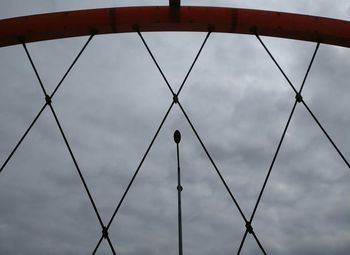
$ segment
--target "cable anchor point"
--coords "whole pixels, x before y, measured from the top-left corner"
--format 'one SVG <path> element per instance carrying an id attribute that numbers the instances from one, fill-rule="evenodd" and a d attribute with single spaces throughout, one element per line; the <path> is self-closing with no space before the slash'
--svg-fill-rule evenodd
<path id="1" fill-rule="evenodd" d="M 174 94 L 173 97 L 173 102 L 176 104 L 178 104 L 179 100 L 178 102 L 178 98 L 177 94 Z"/>
<path id="2" fill-rule="evenodd" d="M 303 101 L 303 98 L 300 93 L 297 93 L 295 97 L 296 101 L 299 103 Z"/>
<path id="3" fill-rule="evenodd" d="M 104 239 L 107 239 L 109 234 L 108 235 L 108 231 L 107 227 L 104 226 L 102 229 L 102 235 Z"/>
<path id="4" fill-rule="evenodd" d="M 51 97 L 49 95 L 45 95 L 45 100 L 48 105 L 51 105 L 52 101 Z"/>
<path id="5" fill-rule="evenodd" d="M 252 234 L 253 232 L 253 227 L 252 227 L 250 222 L 247 222 L 245 226 L 246 228 L 248 233 Z"/>

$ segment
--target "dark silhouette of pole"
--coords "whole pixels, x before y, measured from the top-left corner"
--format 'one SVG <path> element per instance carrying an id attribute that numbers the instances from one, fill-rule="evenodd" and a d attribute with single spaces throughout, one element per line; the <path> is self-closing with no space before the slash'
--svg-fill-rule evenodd
<path id="1" fill-rule="evenodd" d="M 181 134 L 177 129 L 174 133 L 174 140 L 176 144 L 177 148 L 177 179 L 178 183 L 177 187 L 178 195 L 178 232 L 179 238 L 178 236 L 179 246 L 179 255 L 183 255 L 182 235 L 182 222 L 181 197 L 181 193 L 183 189 L 181 185 L 181 176 L 180 169 L 179 150 L 179 145 L 181 138 Z"/>

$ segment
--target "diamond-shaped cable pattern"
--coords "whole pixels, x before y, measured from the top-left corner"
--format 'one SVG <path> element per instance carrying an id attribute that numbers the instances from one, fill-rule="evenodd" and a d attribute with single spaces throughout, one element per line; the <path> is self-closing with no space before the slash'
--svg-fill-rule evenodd
<path id="1" fill-rule="evenodd" d="M 156 66 L 167 85 L 173 97 L 172 102 L 165 115 L 153 138 L 146 151 L 131 180 L 128 185 L 111 218 L 107 226 L 107 230 L 109 228 L 126 196 L 139 171 L 153 144 L 159 133 L 173 106 L 178 103 L 178 96 L 189 75 L 199 56 L 211 32 L 209 31 L 204 40 L 193 62 L 182 83 L 182 85 L 176 94 L 174 92 L 168 81 L 161 68 L 147 44 L 142 35 L 140 31 L 137 31 L 138 34 Z M 96 246 L 93 253 L 94 255 L 97 250 L 101 242 L 99 241 Z"/>
<path id="2" fill-rule="evenodd" d="M 48 104 L 45 101 L 45 103 L 33 120 L 20 139 L 2 165 L 0 169 L 0 174 L 6 166 L 9 161 L 17 150 L 20 145 L 23 141 L 38 119 Z M 73 61 L 54 90 L 50 96 L 51 99 L 55 94 L 69 73 L 86 48 L 90 42 L 94 35 L 95 34 L 92 34 L 79 52 L 78 54 Z M 24 43 L 24 41 L 21 42 Z"/>
<path id="3" fill-rule="evenodd" d="M 260 37 L 261 36 L 256 35 L 256 36 L 261 44 L 269 55 L 278 68 L 285 78 L 292 88 L 296 94 L 296 98 L 301 102 L 302 102 L 305 107 L 311 116 L 320 128 L 329 141 L 347 166 L 350 170 L 350 165 L 348 161 L 339 149 L 327 132 L 317 118 L 303 99 L 300 94 L 299 95 L 295 88 L 281 68 L 273 56 L 264 43 Z"/>
<path id="4" fill-rule="evenodd" d="M 45 97 L 46 103 L 49 107 L 52 113 L 66 146 L 72 159 L 76 169 L 82 182 L 86 192 L 92 205 L 94 210 L 102 229 L 103 235 L 103 237 L 107 239 L 110 247 L 114 255 L 115 254 L 116 254 L 115 250 L 108 236 L 108 232 L 105 227 L 99 212 L 97 208 L 93 198 L 87 185 L 84 177 L 78 164 L 75 156 L 74 155 L 61 124 L 55 111 L 52 104 L 52 100 L 51 98 L 47 93 L 36 67 L 28 50 L 25 43 L 23 43 L 23 47 L 30 62 L 33 69 L 38 80 L 43 93 Z M 61 81 L 59 85 L 62 83 Z"/>
<path id="5" fill-rule="evenodd" d="M 266 176 L 249 220 L 244 214 L 239 204 L 214 161 L 184 108 L 180 102 L 178 97 L 184 86 L 208 39 L 212 31 L 208 32 L 202 44 L 182 82 L 176 94 L 172 88 L 153 54 L 139 30 L 137 32 L 154 63 L 162 76 L 172 96 L 172 101 L 159 125 L 129 183 L 122 196 L 107 225 L 104 224 L 79 166 L 57 115 L 52 104 L 52 99 L 55 94 L 75 64 L 90 42 L 94 35 L 91 35 L 52 93 L 49 95 L 46 90 L 24 41 L 21 42 L 33 69 L 45 98 L 45 103 L 27 129 L 7 158 L 0 168 L 0 173 L 5 167 L 36 122 L 46 107 L 49 106 L 59 130 L 75 166 L 76 169 L 95 212 L 102 230 L 102 234 L 95 247 L 92 254 L 95 254 L 103 240 L 106 239 L 113 254 L 117 254 L 109 236 L 108 231 L 124 200 L 136 177 L 139 172 L 167 118 L 174 105 L 178 105 L 181 111 L 201 146 L 230 196 L 235 206 L 238 210 L 245 224 L 245 229 L 237 254 L 240 254 L 248 233 L 252 235 L 262 252 L 266 255 L 266 252 L 252 227 L 252 222 L 260 202 L 286 133 L 298 103 L 302 103 L 348 167 L 350 168 L 349 163 L 304 100 L 301 94 L 307 78 L 319 48 L 320 43 L 317 44 L 309 64 L 299 91 L 294 86 L 258 34 L 255 34 L 258 40 L 266 51 L 295 93 L 295 101 L 291 111 Z M 178 181 L 179 221 L 181 225 L 181 202 L 180 189 L 181 185 L 180 180 L 179 147 L 177 142 Z M 182 229 L 179 224 L 179 252 L 182 255 Z"/>
<path id="6" fill-rule="evenodd" d="M 318 42 L 317 44 L 306 72 L 301 86 L 299 90 L 296 95 L 294 103 L 286 124 L 279 142 L 271 163 L 261 189 L 254 207 L 253 211 L 249 220 L 249 225 L 251 229 L 251 224 L 254 218 L 256 211 L 261 200 L 261 198 L 265 190 L 266 185 L 268 181 L 272 170 L 279 152 L 289 126 L 297 105 L 302 99 L 301 94 L 302 91 L 310 70 L 320 45 Z M 268 52 L 270 56 L 279 69 L 286 78 L 292 87 L 295 88 L 281 68 L 278 63 L 270 52 L 264 44 L 263 45 Z M 246 239 L 247 235 L 250 232 L 247 226 L 241 242 L 239 248 L 238 253 L 239 255 Z M 261 43 L 263 43 L 258 34 L 257 37 Z"/>
<path id="7" fill-rule="evenodd" d="M 206 36 L 193 62 L 191 66 L 184 79 L 184 81 L 178 91 L 175 95 L 164 74 L 147 44 L 143 37 L 139 31 L 138 33 L 142 41 L 150 55 L 169 88 L 169 89 L 173 96 L 173 102 L 177 104 L 180 108 L 183 114 L 191 128 L 194 134 L 198 140 L 215 170 L 230 196 L 239 212 L 245 223 L 247 226 L 248 222 L 246 217 L 240 207 L 236 199 L 227 184 L 207 149 L 202 140 L 183 107 L 179 101 L 178 95 L 180 94 L 182 88 L 199 56 L 201 52 L 211 33 L 211 31 L 209 31 Z M 266 253 L 263 247 L 255 234 L 254 233 L 254 237 L 258 245 L 264 254 Z M 253 230 L 250 231 L 253 233 Z"/>

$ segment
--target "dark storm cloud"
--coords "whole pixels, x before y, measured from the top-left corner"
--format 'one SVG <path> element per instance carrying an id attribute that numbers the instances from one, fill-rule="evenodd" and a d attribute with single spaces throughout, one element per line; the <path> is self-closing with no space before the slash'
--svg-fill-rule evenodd
<path id="1" fill-rule="evenodd" d="M 171 101 L 171 94 L 136 34 L 96 36 L 52 101 L 104 222 L 107 223 L 142 157 Z M 212 34 L 180 97 L 181 102 L 247 217 L 250 215 L 294 101 L 293 92 L 256 39 L 251 36 Z M 175 105 L 110 229 L 110 236 L 120 254 L 177 254 L 176 148 L 172 138 L 173 130 L 178 129 L 182 131 L 181 153 L 183 196 L 184 246 L 185 254 L 230 254 L 236 250 L 244 232 L 244 223 L 208 159 L 179 109 Z M 269 254 L 349 254 L 349 170 L 301 104 L 297 108 L 252 226 Z M 47 109 L 2 174 L 0 180 L 0 252 L 6 254 L 90 254 L 100 235 L 100 226 L 51 114 Z M 350 120 L 346 114 L 349 90 L 347 80 L 349 66 L 348 49 L 322 45 L 304 89 L 304 99 L 319 118 L 346 156 L 350 154 L 349 137 L 346 131 Z M 44 102 L 38 83 L 20 46 L 1 48 L 1 122 L 0 149 L 2 162 Z M 201 33 L 146 33 L 145 37 L 174 89 L 178 88 L 205 35 Z M 29 44 L 29 48 L 46 87 L 51 92 L 87 37 Z M 315 44 L 279 39 L 263 38 L 295 86 L 299 88 L 314 48 Z M 250 2 L 221 1 L 221 5 L 279 10 L 347 19 L 349 5 L 343 0 L 336 5 L 329 1 L 314 2 L 300 1 L 282 5 L 278 1 Z M 75 9 L 103 7 L 116 4 L 108 1 L 82 3 L 77 1 L 63 4 L 57 1 L 24 4 L 18 1 L 3 4 L 2 17 Z M 249 235 L 243 250 L 247 254 L 259 254 L 259 247 Z M 107 243 L 103 242 L 99 254 L 110 253 Z M 202 1 L 206 5 L 215 5 L 216 1 Z M 126 5 L 128 1 L 120 1 L 119 5 Z"/>

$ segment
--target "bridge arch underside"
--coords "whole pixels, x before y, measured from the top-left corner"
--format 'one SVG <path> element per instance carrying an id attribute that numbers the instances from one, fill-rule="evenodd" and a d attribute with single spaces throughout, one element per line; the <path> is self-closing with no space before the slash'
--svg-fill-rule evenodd
<path id="1" fill-rule="evenodd" d="M 249 34 L 257 34 L 261 36 L 269 36 L 317 42 L 341 46 L 350 47 L 350 22 L 341 20 L 320 17 L 270 11 L 215 7 L 206 7 L 184 6 L 176 8 L 165 6 L 150 6 L 146 7 L 123 7 L 87 10 L 72 11 L 26 16 L 0 20 L 0 47 L 14 45 L 23 42 L 30 42 L 96 34 L 156 31 L 180 31 L 205 32 L 210 31 L 215 32 Z"/>

